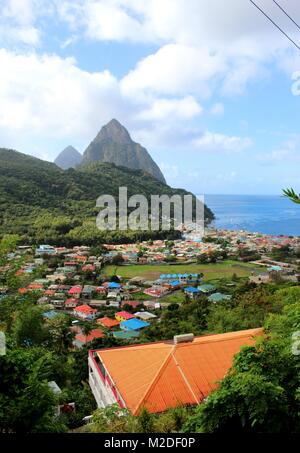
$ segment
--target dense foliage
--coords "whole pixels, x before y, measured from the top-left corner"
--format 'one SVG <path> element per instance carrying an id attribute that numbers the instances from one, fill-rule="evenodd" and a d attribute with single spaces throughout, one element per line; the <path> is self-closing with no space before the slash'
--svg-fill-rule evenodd
<path id="1" fill-rule="evenodd" d="M 96 206 L 96 200 L 100 195 L 109 194 L 118 199 L 119 187 L 128 187 L 128 197 L 137 194 L 143 194 L 149 200 L 151 194 L 182 195 L 189 193 L 180 189 L 173 189 L 141 170 L 132 170 L 107 163 L 97 163 L 75 169 L 62 170 L 55 165 L 11 150 L 0 149 L 0 236 L 6 233 L 16 233 L 20 235 L 23 242 L 43 243 L 71 245 L 86 244 L 91 245 L 106 242 L 134 241 L 158 237 L 165 238 L 169 236 L 178 237 L 178 232 L 124 231 L 101 232 L 96 227 L 96 216 L 100 210 Z M 214 214 L 205 206 L 205 215 L 208 220 L 212 219 Z"/>

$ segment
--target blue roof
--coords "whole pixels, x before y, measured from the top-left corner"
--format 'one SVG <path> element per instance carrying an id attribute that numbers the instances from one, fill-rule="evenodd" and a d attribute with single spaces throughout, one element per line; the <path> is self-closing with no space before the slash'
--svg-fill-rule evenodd
<path id="1" fill-rule="evenodd" d="M 199 289 L 192 287 L 188 287 L 183 291 L 193 293 L 199 293 L 200 291 Z"/>
<path id="2" fill-rule="evenodd" d="M 160 277 L 160 279 L 165 279 L 166 275 L 165 277 L 165 274 L 161 274 Z"/>
<path id="3" fill-rule="evenodd" d="M 177 286 L 181 284 L 179 280 L 175 280 L 168 283 L 172 286 Z"/>
<path id="4" fill-rule="evenodd" d="M 108 285 L 109 288 L 120 288 L 121 285 L 118 283 L 114 282 L 110 282 Z"/>
<path id="5" fill-rule="evenodd" d="M 171 274 L 167 274 L 166 277 L 166 278 L 170 279 L 171 278 Z"/>
<path id="6" fill-rule="evenodd" d="M 120 323 L 120 328 L 126 330 L 138 330 L 149 326 L 150 324 L 146 322 L 136 318 L 132 318 L 132 319 L 127 320 Z"/>
<path id="7" fill-rule="evenodd" d="M 277 265 L 274 265 L 269 268 L 267 269 L 270 271 L 281 271 L 282 269 L 282 267 Z"/>
<path id="8" fill-rule="evenodd" d="M 59 315 L 59 313 L 54 310 L 50 310 L 52 311 L 45 312 L 44 311 L 43 316 L 49 319 L 52 319 Z"/>

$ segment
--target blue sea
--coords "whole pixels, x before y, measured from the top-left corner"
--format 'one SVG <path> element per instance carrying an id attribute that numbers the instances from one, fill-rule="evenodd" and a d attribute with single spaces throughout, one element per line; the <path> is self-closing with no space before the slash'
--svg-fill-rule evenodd
<path id="1" fill-rule="evenodd" d="M 216 218 L 212 225 L 218 228 L 237 230 L 243 230 L 274 235 L 279 235 L 300 236 L 300 205 L 295 204 L 288 199 L 282 196 L 237 195 L 205 195 L 205 203 L 214 213 Z"/>

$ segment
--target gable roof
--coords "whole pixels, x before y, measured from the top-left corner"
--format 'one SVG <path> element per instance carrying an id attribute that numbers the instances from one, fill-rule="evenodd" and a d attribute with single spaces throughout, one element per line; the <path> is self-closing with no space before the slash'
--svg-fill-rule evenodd
<path id="1" fill-rule="evenodd" d="M 108 317 L 104 317 L 97 320 L 97 323 L 103 325 L 105 327 L 109 328 L 117 326 L 121 323 L 115 319 L 112 319 Z"/>
<path id="2" fill-rule="evenodd" d="M 120 323 L 120 328 L 126 330 L 138 330 L 149 326 L 150 324 L 137 318 L 133 317 L 132 319 L 127 320 Z"/>
<path id="3" fill-rule="evenodd" d="M 223 378 L 231 366 L 234 355 L 239 352 L 241 346 L 254 344 L 254 336 L 262 335 L 263 329 L 252 329 L 250 330 L 198 337 L 195 337 L 193 342 L 175 344 L 168 342 L 152 343 L 97 351 L 98 356 L 105 366 L 124 401 L 129 410 L 135 415 L 139 413 L 144 406 L 151 412 L 161 412 L 181 404 L 198 404 L 217 387 L 217 382 Z"/>

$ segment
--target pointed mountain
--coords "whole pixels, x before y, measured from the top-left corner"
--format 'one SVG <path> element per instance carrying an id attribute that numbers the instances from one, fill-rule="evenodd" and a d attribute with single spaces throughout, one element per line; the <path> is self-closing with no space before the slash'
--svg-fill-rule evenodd
<path id="1" fill-rule="evenodd" d="M 131 169 L 140 169 L 149 173 L 161 182 L 166 183 L 165 179 L 159 167 L 154 161 L 146 149 L 132 140 L 126 128 L 115 119 L 112 119 L 107 125 L 103 126 L 100 131 L 84 152 L 83 157 L 82 164 L 88 164 L 96 161 L 113 163 L 118 166 L 127 167 Z"/>
<path id="2" fill-rule="evenodd" d="M 82 159 L 82 155 L 72 146 L 68 146 L 58 155 L 54 162 L 57 166 L 65 170 L 70 168 L 74 168 L 81 163 Z"/>

